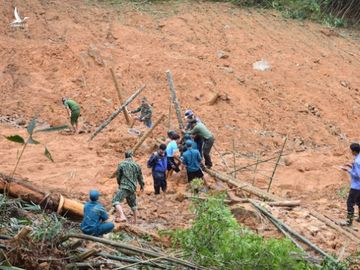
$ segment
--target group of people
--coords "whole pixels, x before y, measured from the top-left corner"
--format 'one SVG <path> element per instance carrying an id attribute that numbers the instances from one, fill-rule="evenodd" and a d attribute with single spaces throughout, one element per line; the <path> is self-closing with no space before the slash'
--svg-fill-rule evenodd
<path id="1" fill-rule="evenodd" d="M 147 166 L 152 172 L 154 192 L 157 196 L 161 191 L 165 193 L 167 189 L 167 180 L 174 172 L 178 173 L 183 166 L 186 170 L 188 183 L 197 178 L 203 178 L 203 168 L 212 168 L 211 149 L 215 140 L 211 132 L 191 110 L 186 110 L 184 115 L 186 122 L 185 130 L 181 130 L 181 136 L 175 131 L 167 131 L 167 141 L 159 145 L 158 150 L 151 154 L 147 162 Z M 124 160 L 119 163 L 116 172 L 116 178 L 119 187 L 112 200 L 112 205 L 115 210 L 115 222 L 123 222 L 127 220 L 121 204 L 125 199 L 133 214 L 132 223 L 136 223 L 138 218 L 136 191 L 138 184 L 140 187 L 140 191 L 144 190 L 144 183 L 141 166 L 134 159 L 131 151 L 126 151 Z M 108 217 L 104 207 L 99 201 L 100 193 L 96 190 L 92 190 L 89 195 L 90 201 L 85 204 L 84 211 L 84 218 L 81 227 L 82 231 L 86 234 L 100 236 L 114 230 L 114 223 L 107 221 Z M 150 129 L 152 125 L 151 117 L 152 111 L 151 107 L 145 98 L 143 98 L 140 107 L 130 112 L 135 113 L 140 112 L 140 116 L 136 119 L 143 122 Z M 63 99 L 63 103 L 68 110 L 73 127 L 76 132 L 77 126 L 77 120 L 80 113 L 72 100 L 67 99 Z M 76 108 L 74 115 L 72 110 Z"/>

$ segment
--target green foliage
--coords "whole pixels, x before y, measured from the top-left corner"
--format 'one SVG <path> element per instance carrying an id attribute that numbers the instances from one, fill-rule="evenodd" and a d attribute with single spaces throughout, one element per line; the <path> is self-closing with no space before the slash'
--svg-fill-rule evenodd
<path id="1" fill-rule="evenodd" d="M 10 141 L 22 144 L 25 144 L 25 142 L 24 138 L 19 135 L 14 135 L 10 136 L 4 137 Z"/>
<path id="2" fill-rule="evenodd" d="M 174 245 L 179 244 L 188 254 L 192 254 L 192 258 L 198 263 L 206 267 L 214 267 L 217 269 L 235 270 L 244 269 L 313 269 L 306 262 L 297 260 L 289 254 L 295 253 L 300 254 L 301 252 L 287 239 L 283 240 L 271 239 L 266 240 L 238 224 L 228 208 L 223 202 L 224 196 L 219 196 L 215 197 L 210 197 L 206 200 L 195 200 L 195 211 L 196 219 L 191 228 L 187 229 L 179 229 L 173 233 L 172 238 Z"/>
<path id="3" fill-rule="evenodd" d="M 32 225 L 32 231 L 30 235 L 35 241 L 49 241 L 53 247 L 66 233 L 70 233 L 74 232 L 72 228 L 68 228 L 68 225 L 66 224 L 67 220 L 63 217 L 59 216 L 55 213 L 47 214 L 44 213 L 41 219 L 36 220 Z"/>
<path id="4" fill-rule="evenodd" d="M 200 178 L 196 178 L 192 180 L 190 184 L 191 189 L 194 194 L 197 194 L 204 185 L 204 183 L 203 179 Z"/>
<path id="5" fill-rule="evenodd" d="M 347 197 L 349 189 L 349 186 L 347 185 L 342 186 L 341 188 L 336 191 L 338 196 L 342 199 L 345 199 Z"/>

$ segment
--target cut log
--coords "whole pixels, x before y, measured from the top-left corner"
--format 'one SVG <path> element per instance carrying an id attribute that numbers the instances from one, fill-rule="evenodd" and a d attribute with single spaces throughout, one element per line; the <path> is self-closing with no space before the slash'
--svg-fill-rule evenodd
<path id="1" fill-rule="evenodd" d="M 215 104 L 218 100 L 220 96 L 220 95 L 218 92 L 216 93 L 215 94 L 208 102 L 208 103 L 210 106 Z"/>
<path id="2" fill-rule="evenodd" d="M 174 85 L 173 78 L 170 70 L 167 70 L 166 73 L 170 91 L 171 93 L 172 102 L 173 102 L 175 108 L 176 114 L 178 121 L 180 130 L 182 130 L 184 129 L 184 125 L 183 120 L 181 114 L 181 108 L 179 102 L 177 98 L 176 91 Z"/>
<path id="3" fill-rule="evenodd" d="M 358 244 L 360 244 L 360 240 L 358 236 L 356 234 L 352 234 L 345 230 L 345 229 L 338 225 L 334 222 L 321 214 L 315 211 L 311 210 L 310 213 L 313 216 L 323 222 L 331 228 L 344 235 L 351 240 L 357 243 Z"/>
<path id="4" fill-rule="evenodd" d="M 145 89 L 145 85 L 143 85 L 131 96 L 126 100 L 124 104 L 123 104 L 109 116 L 109 118 L 102 123 L 95 131 L 91 136 L 89 140 L 90 141 L 96 137 L 98 133 L 99 133 L 108 125 L 109 125 L 112 120 L 120 113 L 125 109 L 127 105 L 128 105 Z"/>
<path id="5" fill-rule="evenodd" d="M 134 154 L 142 144 L 151 133 L 159 124 L 163 119 L 164 121 L 165 116 L 166 115 L 162 114 L 159 119 L 155 122 L 151 128 L 146 131 L 133 148 L 132 151 Z"/>
<path id="6" fill-rule="evenodd" d="M 268 201 L 284 201 L 286 200 L 282 198 L 262 190 L 258 188 L 251 185 L 250 183 L 242 182 L 229 176 L 224 175 L 216 171 L 209 169 L 205 169 L 204 171 L 208 173 L 211 176 L 215 178 L 220 180 L 237 187 L 245 191 L 255 195 L 259 197 Z"/>
<path id="7" fill-rule="evenodd" d="M 40 190 L 31 185 L 31 183 L 25 181 L 25 180 L 13 178 L 2 173 L 0 173 L 0 191 L 6 190 L 9 195 L 13 197 L 20 198 L 25 201 L 34 203 L 53 210 L 57 211 L 59 207 L 61 195 L 57 194 L 50 194 L 46 192 Z M 76 217 L 83 217 L 83 204 L 75 200 L 63 197 L 63 204 L 61 208 L 62 212 Z"/>
<path id="8" fill-rule="evenodd" d="M 110 70 L 115 87 L 117 91 L 119 102 L 120 100 L 120 104 L 123 104 L 123 102 L 121 90 L 116 79 L 115 73 L 111 67 Z M 124 117 L 125 119 L 127 124 L 130 125 L 130 120 L 126 107 L 125 107 L 124 111 L 123 109 Z"/>

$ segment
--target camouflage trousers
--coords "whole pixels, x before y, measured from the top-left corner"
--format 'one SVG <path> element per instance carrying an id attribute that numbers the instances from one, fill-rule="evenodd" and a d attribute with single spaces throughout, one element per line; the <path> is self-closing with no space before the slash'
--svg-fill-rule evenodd
<path id="1" fill-rule="evenodd" d="M 126 189 L 119 188 L 119 189 L 115 194 L 112 201 L 112 205 L 115 206 L 121 203 L 126 199 L 127 203 L 133 212 L 137 210 L 136 192 L 132 192 Z"/>

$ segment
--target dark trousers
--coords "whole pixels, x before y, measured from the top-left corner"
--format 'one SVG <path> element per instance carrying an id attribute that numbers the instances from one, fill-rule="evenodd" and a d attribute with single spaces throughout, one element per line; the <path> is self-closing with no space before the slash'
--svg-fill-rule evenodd
<path id="1" fill-rule="evenodd" d="M 167 170 L 174 170 L 175 172 L 179 172 L 180 170 L 179 165 L 176 161 L 174 157 L 167 157 Z"/>
<path id="2" fill-rule="evenodd" d="M 211 149 L 213 145 L 215 140 L 214 137 L 212 137 L 208 139 L 204 139 L 203 146 L 203 154 L 205 162 L 205 166 L 209 168 L 213 167 L 212 166 L 211 156 L 210 155 Z"/>
<path id="3" fill-rule="evenodd" d="M 202 179 L 204 175 L 203 174 L 202 170 L 200 168 L 199 170 L 195 172 L 191 172 L 187 171 L 188 182 L 190 183 L 193 179 L 197 178 L 201 178 Z"/>
<path id="4" fill-rule="evenodd" d="M 160 189 L 164 192 L 166 192 L 167 186 L 167 184 L 165 172 L 163 173 L 156 172 L 156 174 L 153 174 L 154 187 L 155 193 L 156 194 L 160 194 Z"/>
<path id="5" fill-rule="evenodd" d="M 203 151 L 202 153 L 203 145 L 203 140 L 199 138 L 195 138 L 194 140 L 197 145 L 198 150 L 200 153 L 201 157 L 203 157 Z"/>
<path id="6" fill-rule="evenodd" d="M 354 216 L 354 207 L 356 204 L 359 208 L 359 213 L 360 211 L 360 190 L 352 189 L 350 189 L 350 190 L 347 201 L 347 210 L 349 218 Z"/>
<path id="7" fill-rule="evenodd" d="M 84 234 L 96 236 L 101 236 L 110 232 L 114 229 L 114 223 L 110 222 L 104 222 L 96 226 L 98 227 L 91 230 L 83 231 L 82 231 Z"/>

